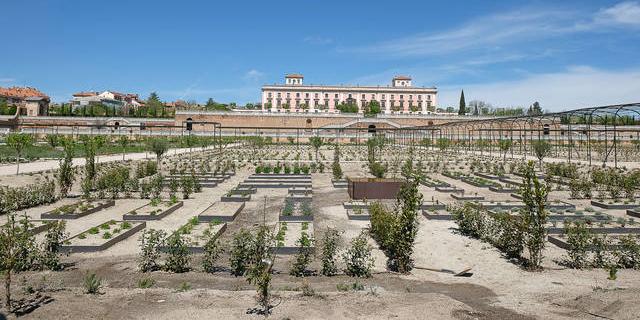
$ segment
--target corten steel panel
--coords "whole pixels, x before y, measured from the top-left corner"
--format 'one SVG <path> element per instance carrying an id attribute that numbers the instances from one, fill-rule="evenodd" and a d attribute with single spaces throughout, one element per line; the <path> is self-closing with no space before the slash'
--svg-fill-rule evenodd
<path id="1" fill-rule="evenodd" d="M 363 200 L 364 199 L 395 199 L 404 181 L 396 179 L 357 178 L 347 178 L 348 182 L 348 193 L 351 199 Z"/>

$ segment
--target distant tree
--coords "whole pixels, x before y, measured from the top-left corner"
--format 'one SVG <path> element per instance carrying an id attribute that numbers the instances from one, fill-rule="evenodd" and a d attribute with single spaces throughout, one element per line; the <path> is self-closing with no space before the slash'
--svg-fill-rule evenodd
<path id="1" fill-rule="evenodd" d="M 160 160 L 163 154 L 165 154 L 168 150 L 168 144 L 166 140 L 165 139 L 157 138 L 154 138 L 147 140 L 148 149 L 156 155 L 156 159 L 158 164 L 158 168 L 160 165 Z"/>
<path id="2" fill-rule="evenodd" d="M 458 114 L 461 115 L 465 115 L 466 113 L 466 104 L 464 95 L 464 91 L 462 89 L 460 98 Z"/>
<path id="3" fill-rule="evenodd" d="M 364 113 L 368 115 L 373 115 L 381 113 L 381 108 L 379 102 L 375 100 L 373 100 L 364 106 Z"/>
<path id="4" fill-rule="evenodd" d="M 544 158 L 550 153 L 551 149 L 551 144 L 548 142 L 544 140 L 535 140 L 531 142 L 533 149 L 534 152 L 539 161 L 540 168 L 541 170 L 543 169 L 542 164 L 543 158 Z"/>
<path id="5" fill-rule="evenodd" d="M 543 110 L 542 110 L 540 105 L 539 102 L 535 101 L 530 107 L 527 113 L 527 115 L 532 116 L 536 116 L 541 115 L 543 114 Z"/>
<path id="6" fill-rule="evenodd" d="M 508 150 L 510 150 L 512 146 L 512 140 L 508 139 L 500 139 L 499 142 L 499 147 L 501 151 L 503 151 L 504 158 L 503 156 L 503 162 L 506 162 L 506 157 Z"/>
<path id="7" fill-rule="evenodd" d="M 157 116 L 159 109 L 162 112 L 164 105 L 160 100 L 159 96 L 156 92 L 152 92 L 147 100 L 147 103 L 146 103 L 148 111 L 150 116 L 155 117 Z"/>
<path id="8" fill-rule="evenodd" d="M 318 160 L 318 153 L 320 148 L 323 144 L 323 139 L 320 137 L 312 137 L 310 138 L 309 139 L 310 143 L 314 149 L 315 151 L 315 156 L 317 162 Z"/>

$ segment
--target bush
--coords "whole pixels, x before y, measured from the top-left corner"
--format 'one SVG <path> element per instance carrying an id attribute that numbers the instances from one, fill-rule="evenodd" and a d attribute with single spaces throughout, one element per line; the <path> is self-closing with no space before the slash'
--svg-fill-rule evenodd
<path id="1" fill-rule="evenodd" d="M 212 273 L 216 271 L 216 262 L 220 255 L 223 251 L 223 248 L 219 244 L 215 236 L 209 236 L 204 246 L 204 253 L 202 263 L 203 270 L 208 273 Z"/>
<path id="2" fill-rule="evenodd" d="M 50 226 L 45 236 L 43 244 L 41 262 L 42 265 L 50 270 L 58 271 L 64 268 L 60 262 L 60 249 L 64 240 L 68 237 L 68 233 L 65 232 L 66 224 L 64 220 L 58 220 L 49 222 Z"/>
<path id="3" fill-rule="evenodd" d="M 486 229 L 487 219 L 486 213 L 483 211 L 481 206 L 470 202 L 465 202 L 465 204 L 461 207 L 454 208 L 452 214 L 454 220 L 458 225 L 458 229 L 462 234 L 478 239 L 482 238 Z"/>
<path id="4" fill-rule="evenodd" d="M 140 278 L 137 283 L 137 287 L 143 289 L 151 288 L 155 283 L 155 281 L 153 278 L 149 277 L 142 277 L 144 278 Z"/>
<path id="5" fill-rule="evenodd" d="M 313 244 L 313 238 L 308 236 L 307 232 L 302 231 L 300 237 L 296 243 L 298 245 L 299 251 L 295 256 L 295 260 L 292 265 L 290 272 L 290 274 L 297 277 L 304 276 L 307 268 L 312 259 L 312 253 L 311 248 Z"/>
<path id="6" fill-rule="evenodd" d="M 581 221 L 570 222 L 572 221 L 565 221 L 565 230 L 567 238 L 567 242 L 570 246 L 567 252 L 567 264 L 573 268 L 581 269 L 587 266 L 588 262 L 588 250 L 591 243 L 591 234 L 585 223 Z"/>
<path id="7" fill-rule="evenodd" d="M 90 294 L 97 294 L 99 291 L 102 285 L 102 279 L 98 277 L 97 277 L 95 273 L 87 273 L 84 277 L 83 284 L 85 291 L 85 293 Z"/>
<path id="8" fill-rule="evenodd" d="M 241 229 L 238 233 L 236 233 L 232 241 L 232 246 L 230 256 L 230 263 L 231 273 L 236 276 L 242 276 L 246 271 L 250 263 L 251 256 L 253 251 L 253 236 L 249 231 L 245 229 Z"/>
<path id="9" fill-rule="evenodd" d="M 345 272 L 347 275 L 355 277 L 371 277 L 371 270 L 374 264 L 374 259 L 371 252 L 372 249 L 367 240 L 366 232 L 363 230 L 360 235 L 353 239 L 350 244 L 350 248 L 343 254 L 343 259 L 346 267 Z"/>
<path id="10" fill-rule="evenodd" d="M 332 276 L 338 273 L 338 269 L 336 263 L 336 257 L 340 243 L 340 232 L 337 230 L 332 228 L 328 228 L 324 234 L 322 242 L 322 254 L 321 258 L 322 262 L 322 267 L 321 274 L 327 276 Z"/>
<path id="11" fill-rule="evenodd" d="M 46 180 L 22 187 L 14 187 L 0 186 L 0 215 L 45 204 L 53 203 L 57 200 L 55 190 L 55 181 Z"/>
<path id="12" fill-rule="evenodd" d="M 640 245 L 638 242 L 639 237 L 632 235 L 625 235 L 620 238 L 620 249 L 615 251 L 614 254 L 617 259 L 617 266 L 624 268 L 640 269 Z"/>
<path id="13" fill-rule="evenodd" d="M 164 269 L 170 272 L 179 273 L 185 272 L 189 270 L 189 265 L 191 257 L 191 253 L 187 244 L 181 233 L 175 232 L 166 239 L 167 257 Z"/>
<path id="14" fill-rule="evenodd" d="M 161 255 L 159 248 L 164 244 L 165 233 L 160 230 L 148 229 L 150 230 L 144 230 L 140 239 L 140 243 L 141 251 L 139 261 L 139 267 L 142 272 L 149 272 L 153 271 L 158 270 L 160 265 L 158 261 Z"/>

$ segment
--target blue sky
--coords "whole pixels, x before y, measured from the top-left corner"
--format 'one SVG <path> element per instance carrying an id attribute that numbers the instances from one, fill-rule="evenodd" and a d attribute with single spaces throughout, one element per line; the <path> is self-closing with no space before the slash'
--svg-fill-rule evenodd
<path id="1" fill-rule="evenodd" d="M 66 101 L 76 91 L 109 89 L 124 92 L 136 92 L 145 97 L 154 90 L 166 101 L 177 99 L 204 101 L 211 96 L 215 101 L 241 103 L 259 101 L 261 84 L 282 82 L 284 73 L 297 72 L 305 74 L 305 83 L 334 84 L 387 85 L 394 74 L 412 75 L 416 85 L 439 87 L 441 105 L 456 105 L 461 88 L 469 100 L 478 99 L 500 106 L 527 106 L 537 99 L 545 109 L 556 110 L 595 105 L 640 101 L 640 1 L 386 1 L 382 2 L 360 1 L 85 1 L 66 0 L 18 1 L 0 0 L 3 13 L 0 23 L 4 44 L 0 54 L 0 86 L 27 85 L 36 87 L 47 93 L 56 101 Z"/>

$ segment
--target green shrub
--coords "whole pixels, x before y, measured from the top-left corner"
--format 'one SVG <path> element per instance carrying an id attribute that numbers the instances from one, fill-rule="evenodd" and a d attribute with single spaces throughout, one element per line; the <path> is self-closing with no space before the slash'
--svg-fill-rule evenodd
<path id="1" fill-rule="evenodd" d="M 349 249 L 343 254 L 343 259 L 346 267 L 344 271 L 347 275 L 355 277 L 371 277 L 371 270 L 374 264 L 374 259 L 371 252 L 372 248 L 368 243 L 365 231 L 363 230 L 358 236 L 351 241 Z"/>
<path id="2" fill-rule="evenodd" d="M 87 273 L 84 277 L 83 284 L 85 291 L 85 293 L 90 294 L 97 294 L 99 291 L 102 285 L 102 279 L 98 277 L 97 277 L 95 273 Z"/>

